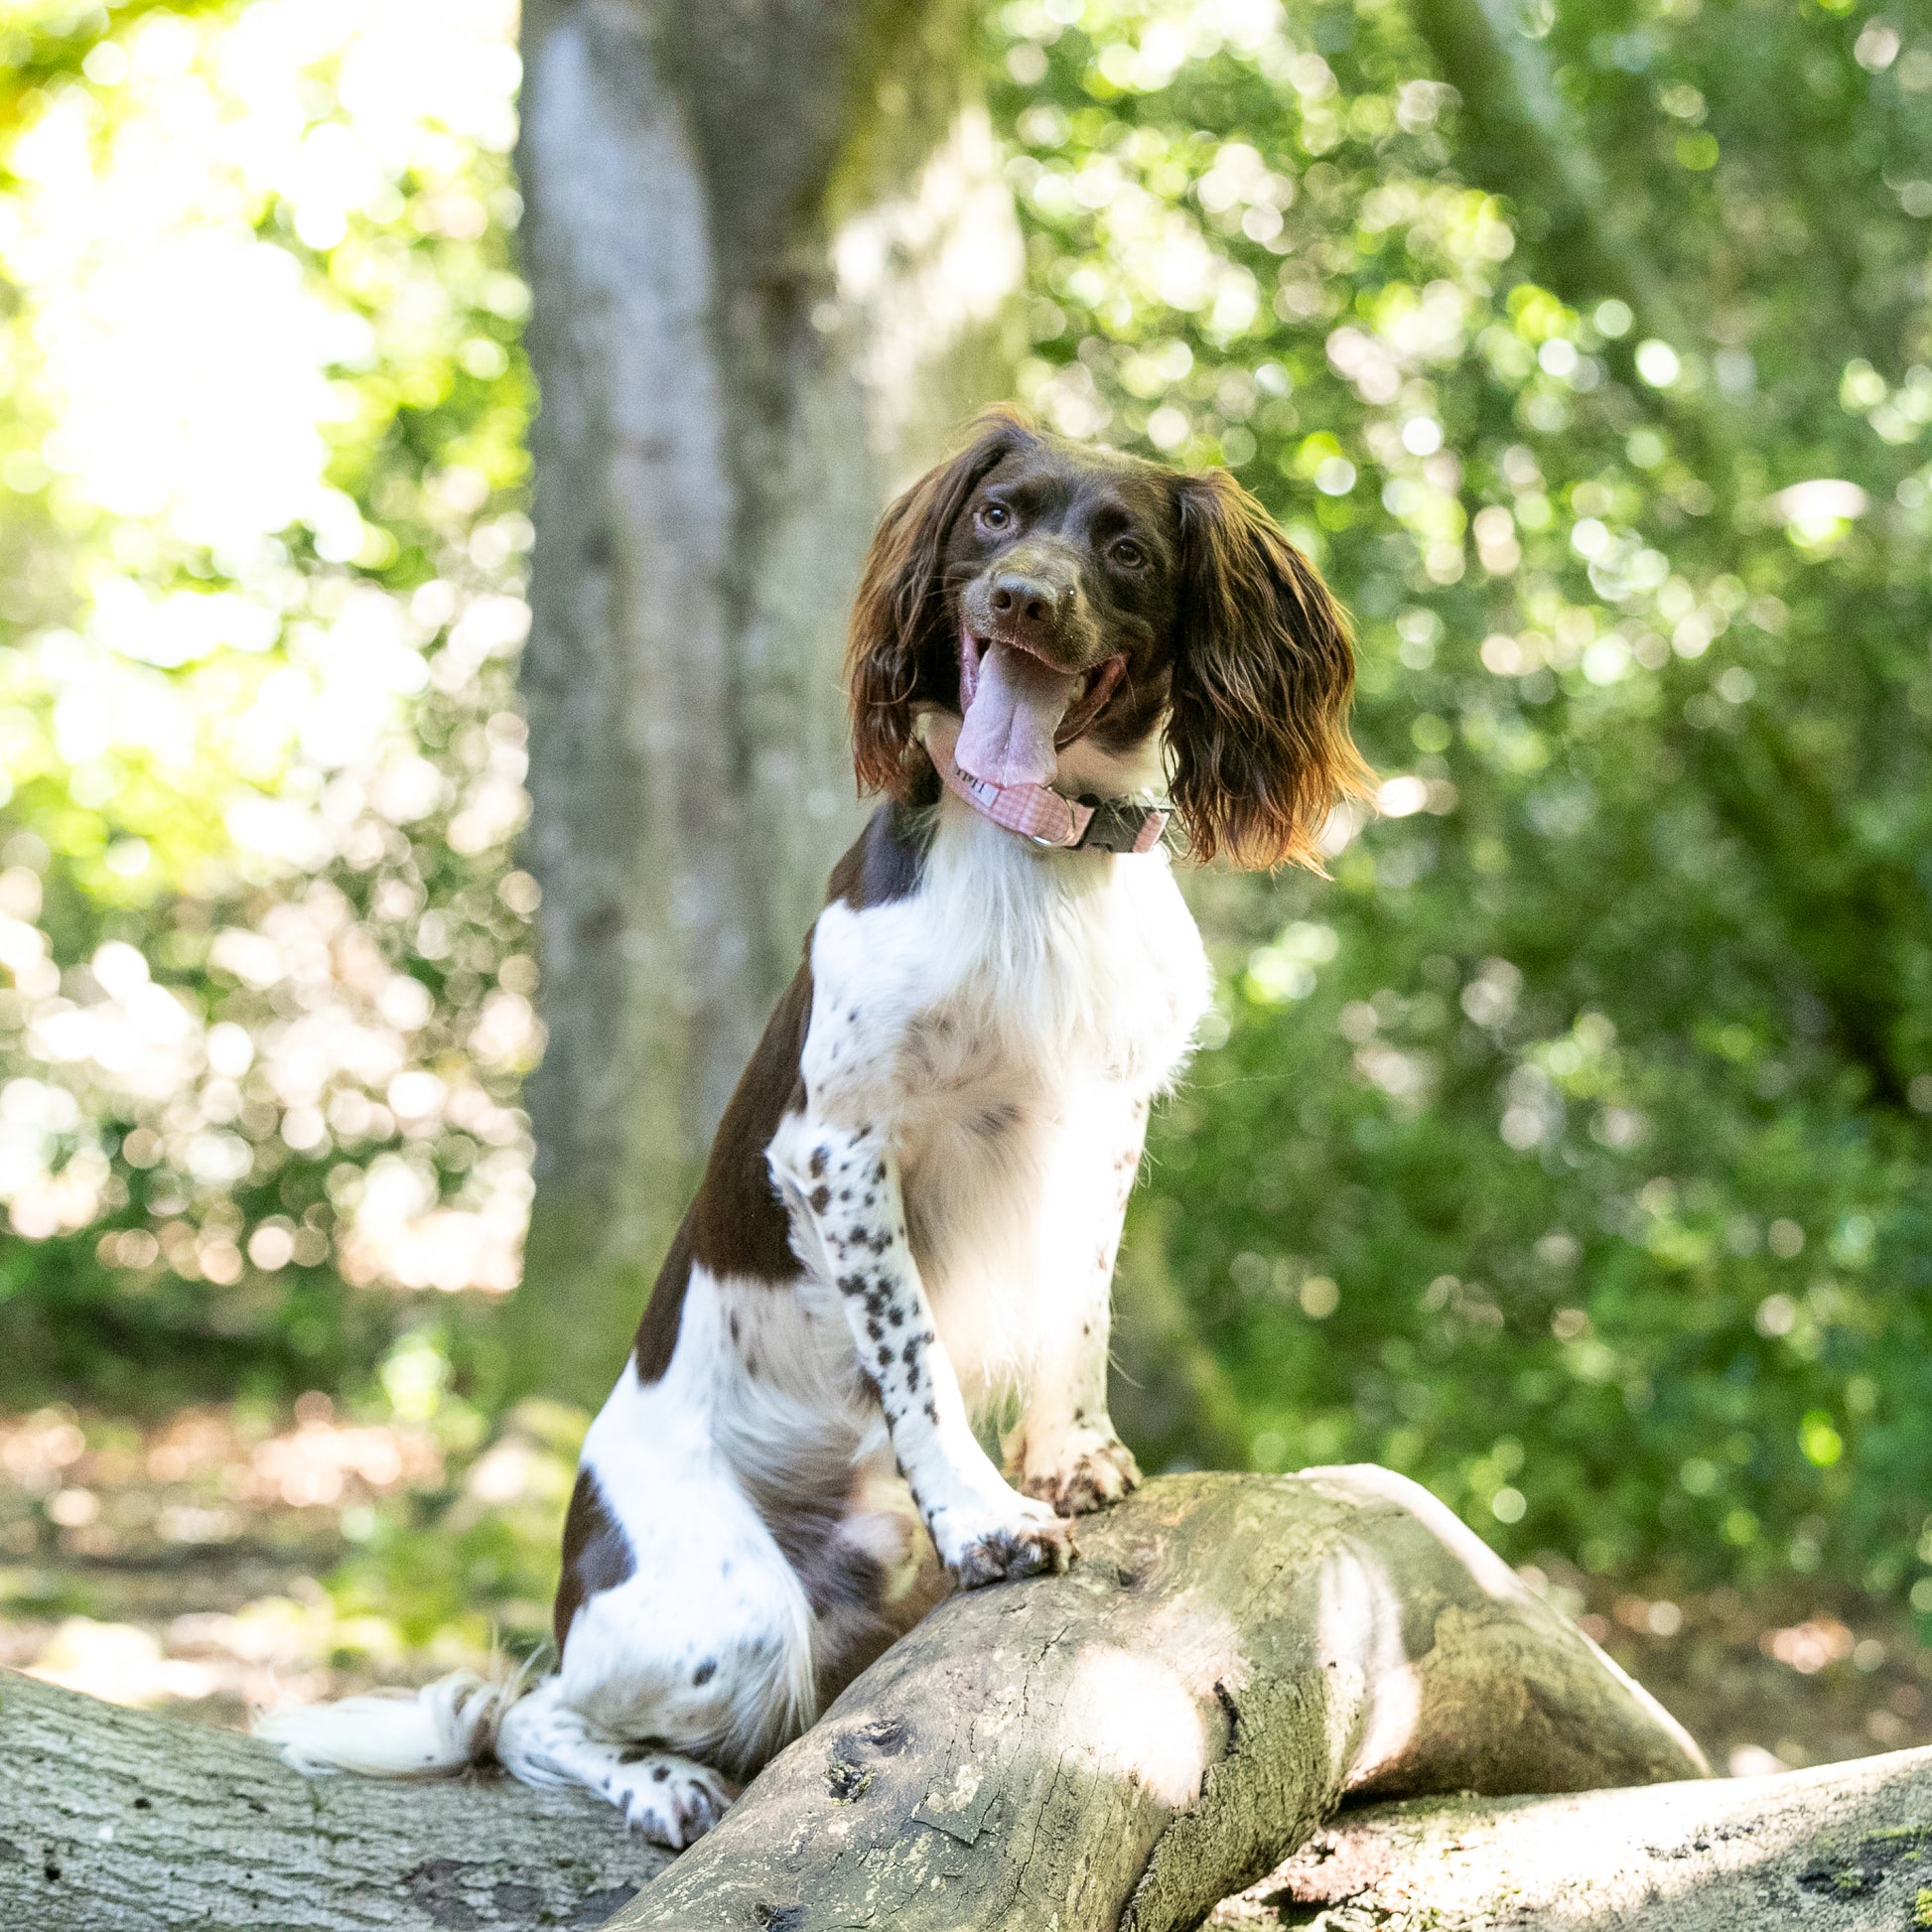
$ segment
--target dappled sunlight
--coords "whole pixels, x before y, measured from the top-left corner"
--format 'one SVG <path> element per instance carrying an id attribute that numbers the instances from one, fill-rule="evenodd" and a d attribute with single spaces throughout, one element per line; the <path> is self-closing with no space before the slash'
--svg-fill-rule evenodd
<path id="1" fill-rule="evenodd" d="M 1367 1463 L 1303 1469 L 1300 1476 L 1319 1484 L 1327 1475 L 1346 1478 L 1338 1492 L 1350 1497 L 1376 1495 L 1412 1517 L 1441 1544 L 1456 1566 L 1489 1596 L 1498 1600 L 1520 1600 L 1526 1593 L 1525 1586 L 1505 1562 L 1441 1499 L 1415 1480 L 1380 1465 Z M 1378 1598 L 1391 1587 L 1385 1577 L 1373 1587 Z M 1369 1558 L 1351 1558 L 1351 1562 L 1373 1563 Z"/>
<path id="2" fill-rule="evenodd" d="M 451 1667 L 483 1668 L 500 1642 L 522 1655 L 542 1637 L 582 1416 L 532 1403 L 491 1432 L 447 1394 L 448 1363 L 422 1341 L 397 1347 L 383 1367 L 387 1412 L 348 1418 L 316 1391 L 280 1420 L 238 1406 L 193 1408 L 145 1431 L 57 1407 L 0 1423 L 0 1663 L 120 1704 L 190 1703 L 225 1720 L 259 1704 L 323 1699 L 387 1681 L 421 1681 Z"/>
<path id="3" fill-rule="evenodd" d="M 1830 1922 L 1880 1925 L 1923 1917 L 1918 1828 L 1893 1823 L 1910 1803 L 1897 1759 L 1874 1759 L 1863 1766 L 1795 1773 L 1770 1788 L 1754 1780 L 1666 1784 L 1573 1796 L 1507 1799 L 1496 1805 L 1347 1815 L 1263 1881 L 1217 1909 L 1207 1925 L 1229 1928 L 1279 1923 L 1289 1912 L 1311 1924 L 1414 1926 L 1518 1922 L 1587 1932 L 1677 1916 L 1672 1907 L 1685 1900 L 1686 1923 L 1756 1925 L 1826 1913 Z M 1880 1890 L 1888 1876 L 1904 1880 L 1886 1898 Z M 1830 1916 L 1834 1893 L 1852 1916 Z M 1872 1801 L 1890 1780 L 1890 1803 Z"/>
<path id="4" fill-rule="evenodd" d="M 501 169 L 515 130 L 514 6 L 264 0 L 232 14 L 147 13 L 88 55 L 84 80 L 29 93 L 0 206 L 0 268 L 21 293 L 0 347 L 12 412 L 0 455 L 7 488 L 46 511 L 40 542 L 73 594 L 46 600 L 20 572 L 5 613 L 22 630 L 0 673 L 7 794 L 40 830 L 7 840 L 0 872 L 0 1191 L 14 1234 L 40 1243 L 107 1222 L 95 1259 L 135 1287 L 159 1278 L 263 1299 L 287 1276 L 332 1262 L 354 1284 L 504 1292 L 516 1282 L 528 1196 L 528 1140 L 514 1085 L 541 1045 L 518 936 L 535 900 L 527 879 L 494 894 L 525 813 L 523 725 L 506 704 L 507 668 L 529 627 L 521 569 L 530 526 L 500 494 L 520 418 L 501 341 L 528 301 L 493 237 L 514 211 Z M 502 381 L 494 429 L 454 440 L 412 490 L 393 478 L 376 505 L 356 474 L 400 408 L 431 408 L 453 383 Z M 113 936 L 78 958 L 55 953 L 53 906 L 73 882 L 106 901 Z M 468 903 L 414 850 L 426 833 L 482 872 Z M 421 545 L 429 568 L 385 577 L 402 541 Z M 212 1000 L 182 978 L 185 964 L 212 977 Z M 321 1184 L 339 1150 L 355 1163 Z"/>
<path id="5" fill-rule="evenodd" d="M 1160 1463 L 1242 1457 L 1264 1469 L 1371 1457 L 1428 1484 L 1404 1498 L 1498 1599 L 1528 1586 L 1642 1676 L 1731 1764 L 1758 1770 L 1932 1735 L 1932 1543 L 1923 1402 L 1928 1006 L 1924 908 L 1932 401 L 1923 278 L 1932 45 L 1922 27 L 1806 8 L 1740 43 L 1712 8 L 1537 7 L 1513 60 L 1548 78 L 1550 185 L 1583 166 L 1582 225 L 1617 208 L 1613 275 L 1479 130 L 1489 114 L 1421 10 L 1259 0 L 999 0 L 968 108 L 904 193 L 835 230 L 832 291 L 800 312 L 800 347 L 939 411 L 964 373 L 934 321 L 1012 325 L 1011 390 L 1056 429 L 1184 466 L 1227 464 L 1334 585 L 1357 628 L 1356 726 L 1378 785 L 1322 828 L 1329 879 L 1192 879 L 1222 986 L 1190 1084 L 1156 1116 L 1129 1245 L 1159 1300 Z M 0 1583 L 6 1659 L 133 1701 L 308 1696 L 483 1655 L 491 1621 L 535 1641 L 575 1425 L 494 1419 L 479 1304 L 515 1286 L 534 1181 L 522 1083 L 543 1052 L 517 662 L 529 631 L 528 293 L 513 264 L 516 25 L 510 0 L 296 0 L 71 11 L 36 3 L 3 11 L 0 246 L 0 1281 L 23 1405 L 73 1399 L 0 1424 Z M 1204 1610 L 1082 1689 L 1120 1773 L 1179 1792 L 1244 1662 Z M 1324 1654 L 1375 1685 L 1357 1757 L 1399 1756 L 1418 1716 L 1386 1576 L 1351 1554 L 1320 1577 Z M 84 1407 L 143 1400 L 139 1425 Z"/>
<path id="6" fill-rule="evenodd" d="M 1080 1755 L 1092 1754 L 1090 1767 L 1097 1775 L 1129 1778 L 1161 1804 L 1179 1811 L 1197 1799 L 1207 1762 L 1205 1731 L 1196 1696 L 1175 1670 L 1157 1658 L 1097 1644 L 1082 1650 L 1067 1695 L 1063 1725 L 1084 1743 Z"/>
<path id="7" fill-rule="evenodd" d="M 153 1633 L 132 1625 L 100 1622 L 77 1616 L 63 1620 L 50 1644 L 28 1669 L 29 1676 L 121 1705 L 146 1706 L 177 1699 L 199 1699 L 211 1695 L 218 1679 L 207 1665 L 165 1657 L 162 1642 Z"/>
<path id="8" fill-rule="evenodd" d="M 235 1412 L 212 1408 L 184 1412 L 143 1438 L 112 1430 L 93 1447 L 69 1410 L 53 1409 L 0 1427 L 0 1477 L 22 1500 L 37 1501 L 60 1532 L 61 1547 L 76 1556 L 112 1561 L 155 1546 L 219 1546 L 265 1530 L 260 1511 L 319 1509 L 335 1513 L 401 1489 L 432 1490 L 444 1482 L 447 1452 L 435 1434 L 422 1426 L 338 1422 L 326 1397 L 303 1398 L 294 1426 L 273 1432 Z M 14 1515 L 0 1534 L 0 1549 L 13 1556 L 32 1555 L 40 1540 L 31 1516 Z"/>
<path id="9" fill-rule="evenodd" d="M 1162 1804 L 1180 1810 L 1198 1798 L 1211 1747 L 1207 1718 L 1220 1700 L 1237 1697 L 1249 1686 L 1251 1668 L 1239 1624 L 1227 1610 L 1199 1591 L 1167 1597 L 1153 1610 L 1133 1649 L 1098 1644 L 1082 1649 L 1068 1695 L 1069 1726 L 1091 1743 L 1098 1772 L 1132 1778 Z"/>
<path id="10" fill-rule="evenodd" d="M 1025 260 L 1012 203 L 1001 177 L 1002 151 L 982 106 L 963 108 L 949 133 L 901 196 L 889 197 L 844 222 L 830 244 L 840 304 L 850 312 L 845 321 L 864 326 L 863 369 L 884 439 L 908 429 L 891 418 L 930 386 L 954 344 L 986 325 L 1013 301 L 1024 275 Z M 813 318 L 827 330 L 843 324 L 832 314 Z"/>
<path id="11" fill-rule="evenodd" d="M 148 14 L 116 44 L 114 114 L 86 87 L 52 96 L 10 151 L 16 187 L 0 234 L 0 263 L 30 299 L 43 405 L 57 421 L 40 454 L 76 499 L 217 554 L 254 600 L 273 590 L 280 532 L 304 522 L 345 562 L 363 542 L 355 502 L 326 481 L 327 429 L 344 411 L 333 371 L 369 367 L 378 352 L 372 321 L 319 295 L 294 254 L 252 231 L 265 203 L 284 202 L 300 241 L 322 251 L 345 240 L 351 217 L 397 211 L 397 179 L 413 173 L 438 185 L 440 221 L 480 233 L 485 210 L 464 201 L 467 146 L 503 151 L 513 137 L 514 8 L 505 4 L 318 4 L 318 0 L 263 0 L 232 17 Z M 108 628 L 149 661 L 183 663 L 216 643 L 235 600 L 206 599 L 197 624 L 179 596 L 170 601 L 186 624 L 135 625 L 124 609 Z M 315 86 L 326 73 L 345 116 L 317 119 Z M 259 650 L 270 638 L 252 613 L 237 619 Z M 409 328 L 405 313 L 378 326 Z"/>
<path id="12" fill-rule="evenodd" d="M 1654 15 L 1627 41 L 1600 8 L 1555 9 L 1495 72 L 1445 34 L 1441 10 L 1216 6 L 1197 0 L 1013 0 L 999 9 L 1013 184 L 1033 264 L 1021 387 L 1055 427 L 1183 464 L 1227 463 L 1334 584 L 1357 620 L 1357 731 L 1380 779 L 1374 809 L 1336 812 L 1320 841 L 1333 883 L 1199 881 L 1195 892 L 1230 977 L 1192 1085 L 1156 1118 L 1136 1226 L 1210 1340 L 1255 1467 L 1372 1458 L 1418 1476 L 1481 1537 L 1668 1599 L 1716 1585 L 1792 1599 L 1783 1628 L 1841 1587 L 1932 1617 L 1916 1372 L 1923 1312 L 1899 1285 L 1923 1273 L 1925 946 L 1915 867 L 1924 844 L 1925 570 L 1932 501 L 1919 140 L 1932 55 L 1919 30 L 1796 15 L 1740 53 L 1708 9 Z M 1559 170 L 1580 169 L 1579 230 L 1543 227 L 1534 169 L 1473 136 L 1534 82 Z M 1771 239 L 1851 224 L 1891 305 L 1881 323 L 1863 283 Z M 1615 237 L 1620 284 L 1583 233 L 1614 206 L 1640 211 Z M 1792 153 L 1822 172 L 1777 189 Z"/>
<path id="13" fill-rule="evenodd" d="M 110 1170 L 98 1150 L 83 1145 L 56 1168 L 63 1141 L 82 1127 L 82 1103 L 135 1118 L 120 1151 L 138 1169 L 170 1168 L 199 1187 L 221 1192 L 249 1174 L 270 1136 L 300 1154 L 331 1140 L 431 1142 L 440 1131 L 462 1131 L 481 1145 L 469 1177 L 473 1203 L 440 1204 L 441 1185 L 429 1162 L 400 1154 L 379 1160 L 335 1204 L 349 1215 L 336 1254 L 348 1280 L 447 1289 L 513 1287 L 529 1188 L 522 1117 L 492 1100 L 463 1068 L 444 1078 L 411 1066 L 429 1007 L 418 981 L 392 971 L 339 895 L 318 886 L 301 901 L 271 908 L 259 929 L 216 933 L 210 956 L 258 994 L 282 989 L 287 1020 L 254 1034 L 229 1021 L 208 1028 L 190 1002 L 150 979 L 143 955 L 120 941 L 99 947 L 73 997 L 50 992 L 31 1009 L 24 1044 L 52 1077 L 17 1077 L 0 1090 L 0 1188 L 15 1232 L 36 1240 L 89 1222 L 107 1203 Z M 135 1275 L 160 1263 L 186 1279 L 232 1283 L 242 1274 L 240 1230 L 174 1222 L 104 1237 L 104 1260 Z M 518 1063 L 534 1044 L 534 1020 L 524 995 L 503 991 L 483 1004 L 473 1038 L 483 1066 Z M 246 1238 L 247 1259 L 269 1274 L 291 1263 L 314 1266 L 313 1230 L 270 1216 Z M 43 956 L 35 929 L 16 919 L 0 935 L 29 973 Z M 31 873 L 12 876 L 17 902 L 35 897 Z"/>
<path id="14" fill-rule="evenodd" d="M 1323 1558 L 1316 1584 L 1315 1642 L 1321 1669 L 1336 1672 L 1327 1712 L 1331 1760 L 1351 1789 L 1370 1782 L 1400 1759 L 1416 1733 L 1422 1707 L 1422 1683 L 1403 1642 L 1403 1606 L 1392 1578 L 1376 1555 L 1359 1545 L 1346 1542 Z M 1338 1711 L 1357 1711 L 1361 1714 L 1352 1735 L 1340 1736 L 1335 1729 Z"/>

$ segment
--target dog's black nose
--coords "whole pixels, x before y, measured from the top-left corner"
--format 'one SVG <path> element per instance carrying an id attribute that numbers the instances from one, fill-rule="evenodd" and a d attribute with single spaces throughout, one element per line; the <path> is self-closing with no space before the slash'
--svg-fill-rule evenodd
<path id="1" fill-rule="evenodd" d="M 1016 572 L 1006 572 L 997 577 L 990 590 L 989 603 L 994 614 L 1011 625 L 1016 634 L 1031 639 L 1050 634 L 1056 626 L 1060 612 L 1061 599 L 1059 591 L 1044 579 Z"/>

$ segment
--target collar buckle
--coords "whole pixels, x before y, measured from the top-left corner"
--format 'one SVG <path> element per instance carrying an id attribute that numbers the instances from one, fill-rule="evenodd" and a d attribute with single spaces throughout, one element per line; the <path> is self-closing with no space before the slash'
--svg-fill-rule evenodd
<path id="1" fill-rule="evenodd" d="M 1126 798 L 1103 799 L 1087 793 L 1078 802 L 1090 808 L 1092 814 L 1074 849 L 1124 855 L 1145 851 L 1158 841 L 1166 826 L 1169 814 L 1165 809 Z"/>

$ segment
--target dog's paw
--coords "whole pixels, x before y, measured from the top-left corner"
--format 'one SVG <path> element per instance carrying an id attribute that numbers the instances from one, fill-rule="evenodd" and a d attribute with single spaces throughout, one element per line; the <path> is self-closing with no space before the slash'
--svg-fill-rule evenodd
<path id="1" fill-rule="evenodd" d="M 1073 1553 L 1071 1525 L 1042 1504 L 1009 1492 L 998 1513 L 956 1509 L 945 1512 L 934 1523 L 934 1540 L 946 1565 L 962 1587 L 970 1588 L 1004 1579 L 1013 1579 L 1065 1570 Z"/>
<path id="2" fill-rule="evenodd" d="M 1132 1452 L 1109 1428 L 1102 1431 L 1080 1425 L 1053 1444 L 1050 1452 L 1035 1459 L 1030 1454 L 1023 1464 L 1020 1486 L 1026 1494 L 1048 1504 L 1063 1518 L 1093 1512 L 1122 1498 L 1141 1482 L 1141 1472 Z"/>
<path id="3" fill-rule="evenodd" d="M 688 1847 L 716 1826 L 737 1795 L 736 1788 L 715 1770 L 679 1754 L 646 1749 L 617 1766 L 604 1783 L 605 1795 L 620 1808 L 628 1827 L 650 1841 L 678 1852 Z"/>

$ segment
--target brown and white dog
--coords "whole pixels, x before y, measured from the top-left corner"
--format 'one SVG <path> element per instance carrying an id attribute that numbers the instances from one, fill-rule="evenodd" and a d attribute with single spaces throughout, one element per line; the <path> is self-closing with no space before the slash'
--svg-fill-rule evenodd
<path id="1" fill-rule="evenodd" d="M 1332 805 L 1367 778 L 1345 728 L 1353 661 L 1342 618 L 1311 567 L 1229 475 L 1190 475 L 1048 437 L 1001 410 L 885 513 L 856 600 L 848 660 L 857 777 L 888 797 L 836 870 L 800 966 L 730 1105 L 617 1386 L 589 1430 L 565 1533 L 555 1671 L 521 1694 L 458 1676 L 418 1695 L 268 1713 L 260 1725 L 301 1768 L 425 1776 L 492 1755 L 521 1779 L 597 1789 L 650 1838 L 681 1847 L 712 1826 L 749 1775 L 943 1591 L 1064 1566 L 1072 1517 L 1121 1497 L 1139 1474 L 1106 1410 L 1110 1277 L 1151 1101 L 1175 1078 L 1209 995 L 1209 970 L 1144 795 L 1167 783 L 1194 855 L 1254 867 L 1317 862 L 1314 841 Z M 1007 1479 L 974 1432 L 1005 1413 Z"/>

